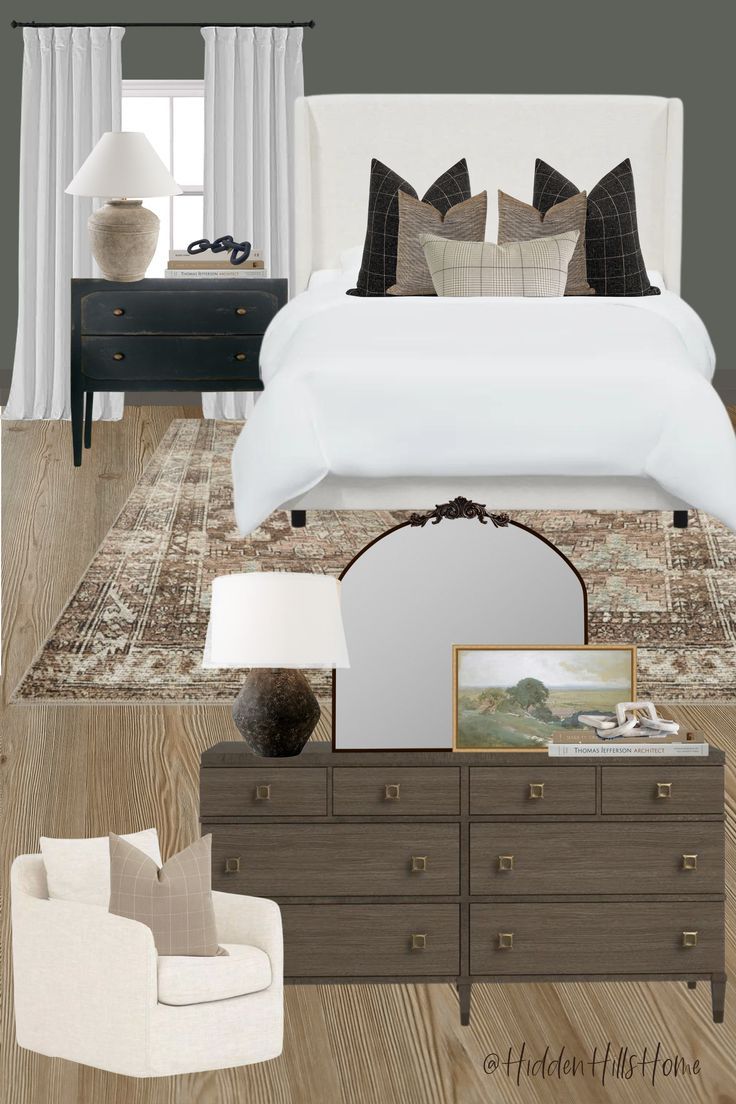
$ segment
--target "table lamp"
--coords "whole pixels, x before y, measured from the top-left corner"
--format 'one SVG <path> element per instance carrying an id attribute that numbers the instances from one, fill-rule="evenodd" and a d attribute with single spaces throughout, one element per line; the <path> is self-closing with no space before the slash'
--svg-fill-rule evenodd
<path id="1" fill-rule="evenodd" d="M 349 663 L 341 615 L 338 579 L 328 575 L 286 572 L 252 572 L 219 576 L 213 580 L 211 608 L 203 664 L 205 668 L 252 668 L 232 707 L 235 725 L 252 750 L 263 756 L 299 755 L 321 716 L 319 704 L 301 669 L 347 667 Z"/>
<path id="2" fill-rule="evenodd" d="M 127 282 L 142 280 L 156 249 L 159 231 L 159 219 L 155 213 L 142 206 L 141 199 L 128 197 L 155 197 L 176 195 L 182 192 L 144 134 L 140 132 L 124 131 L 103 134 L 66 189 L 66 193 L 79 196 L 107 198 L 108 202 L 89 216 L 88 225 L 92 253 L 104 277 L 109 280 Z"/>

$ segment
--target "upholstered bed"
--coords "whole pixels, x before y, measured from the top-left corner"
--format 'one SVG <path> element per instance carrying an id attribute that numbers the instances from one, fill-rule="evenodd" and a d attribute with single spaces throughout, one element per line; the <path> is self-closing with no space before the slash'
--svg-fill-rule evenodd
<path id="1" fill-rule="evenodd" d="M 265 390 L 233 453 L 236 515 L 241 532 L 250 532 L 275 508 L 422 508 L 464 493 L 497 509 L 705 509 L 736 529 L 736 447 L 728 417 L 710 382 L 716 361 L 704 325 L 679 296 L 682 206 L 682 104 L 658 97 L 568 96 L 307 96 L 296 107 L 295 297 L 272 323 L 261 350 Z M 646 298 L 484 299 L 360 299 L 344 294 L 355 278 L 365 227 L 369 166 L 375 156 L 423 186 L 445 165 L 466 156 L 474 192 L 488 189 L 489 207 L 486 240 L 495 240 L 497 187 L 529 201 L 536 156 L 558 165 L 584 189 L 627 156 L 634 167 L 639 230 L 643 254 L 663 294 Z"/>

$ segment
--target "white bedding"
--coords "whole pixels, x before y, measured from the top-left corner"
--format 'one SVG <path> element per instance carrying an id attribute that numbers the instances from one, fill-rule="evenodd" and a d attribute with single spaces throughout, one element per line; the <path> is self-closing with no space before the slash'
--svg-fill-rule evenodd
<path id="1" fill-rule="evenodd" d="M 358 298 L 344 295 L 355 273 L 334 271 L 314 274 L 309 288 L 278 313 L 265 336 L 260 359 L 265 388 L 234 449 L 233 462 L 236 520 L 243 535 L 252 531 L 274 510 L 315 486 L 328 474 L 341 477 L 647 476 L 677 497 L 736 528 L 736 441 L 727 413 L 711 384 L 716 357 L 702 321 L 682 299 L 667 291 L 655 297 L 538 299 L 478 298 Z"/>

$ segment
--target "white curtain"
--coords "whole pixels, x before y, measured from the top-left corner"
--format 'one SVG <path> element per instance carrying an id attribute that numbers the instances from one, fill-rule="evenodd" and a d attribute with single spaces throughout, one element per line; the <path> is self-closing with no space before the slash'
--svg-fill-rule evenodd
<path id="1" fill-rule="evenodd" d="M 204 234 L 211 239 L 229 233 L 237 240 L 248 240 L 263 251 L 269 276 L 289 278 L 292 254 L 293 127 L 294 101 L 303 94 L 302 28 L 231 28 L 211 26 L 201 30 L 205 41 L 205 115 Z M 243 419 L 252 408 L 253 395 L 248 393 L 203 394 L 204 417 Z"/>
<path id="2" fill-rule="evenodd" d="M 100 275 L 92 260 L 86 223 L 94 201 L 63 194 L 72 177 L 105 131 L 120 130 L 121 92 L 121 41 L 124 31 L 119 27 L 85 28 L 25 28 L 20 143 L 19 268 L 18 325 L 11 392 L 4 416 L 9 419 L 57 419 L 70 417 L 70 278 Z M 110 419 L 122 417 L 123 395 L 101 394 L 95 398 L 95 416 Z"/>

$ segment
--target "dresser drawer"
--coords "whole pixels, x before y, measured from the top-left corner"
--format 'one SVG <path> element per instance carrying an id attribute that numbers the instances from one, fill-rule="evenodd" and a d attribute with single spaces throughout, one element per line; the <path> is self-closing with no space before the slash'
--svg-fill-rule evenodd
<path id="1" fill-rule="evenodd" d="M 457 905 L 402 904 L 398 905 L 354 904 L 329 905 L 282 905 L 285 957 L 284 972 L 287 977 L 390 977 L 406 975 L 457 975 L 459 971 L 459 909 Z"/>
<path id="2" fill-rule="evenodd" d="M 459 890 L 459 829 L 456 824 L 414 825 L 317 824 L 220 826 L 203 823 L 203 832 L 213 832 L 212 863 L 214 888 L 266 896 L 348 896 L 457 894 Z M 240 868 L 226 873 L 227 865 Z"/>
<path id="3" fill-rule="evenodd" d="M 138 382 L 150 379 L 155 365 L 155 381 L 176 380 L 196 381 L 258 379 L 261 336 L 219 336 L 145 337 L 132 336 L 110 337 L 83 337 L 81 343 L 81 368 L 83 376 L 91 380 L 105 381 L 109 380 Z"/>
<path id="4" fill-rule="evenodd" d="M 620 813 L 634 813 L 687 814 L 691 813 L 714 814 L 722 813 L 724 806 L 724 786 L 723 769 L 719 766 L 689 766 L 602 767 L 602 810 L 603 814 Z"/>
<path id="5" fill-rule="evenodd" d="M 207 768 L 201 772 L 200 803 L 202 816 L 255 816 L 259 817 L 303 815 L 308 816 L 324 816 L 327 812 L 327 772 L 322 768 L 276 769 L 264 765 L 264 769 L 249 769 Z"/>
<path id="6" fill-rule="evenodd" d="M 333 810 L 336 815 L 450 815 L 459 813 L 459 770 L 455 768 L 333 768 Z"/>
<path id="7" fill-rule="evenodd" d="M 263 334 L 269 323 L 282 304 L 273 292 L 248 288 L 241 290 L 203 290 L 198 287 L 190 291 L 176 290 L 127 290 L 123 286 L 119 290 L 95 292 L 83 296 L 81 307 L 82 333 L 87 334 L 139 334 L 147 336 L 157 334 Z"/>
<path id="8" fill-rule="evenodd" d="M 595 814 L 596 808 L 595 767 L 496 767 L 470 767 L 470 814 L 524 814 L 535 815 L 558 814 Z"/>
<path id="9" fill-rule="evenodd" d="M 723 970 L 723 905 L 718 903 L 629 903 L 618 904 L 584 903 L 556 904 L 475 904 L 470 909 L 470 970 L 472 974 L 503 975 L 523 975 L 700 973 Z M 696 946 L 684 946 L 685 932 L 696 933 Z"/>
<path id="10" fill-rule="evenodd" d="M 724 873 L 724 844 L 722 824 L 701 822 L 608 824 L 592 823 L 495 823 L 471 824 L 470 847 L 471 893 L 493 895 L 576 894 L 645 894 L 653 892 L 679 894 L 722 893 Z"/>

